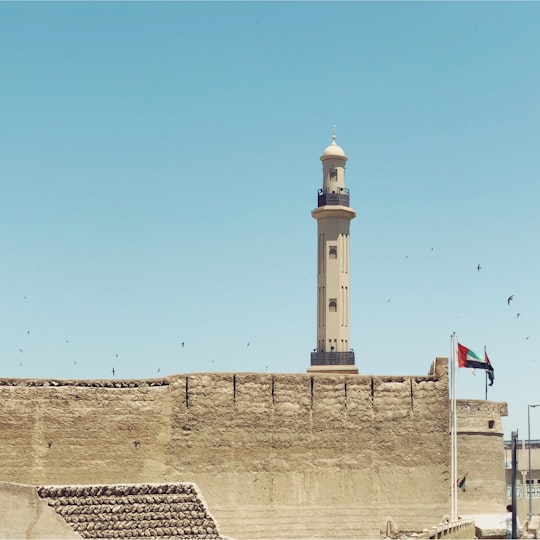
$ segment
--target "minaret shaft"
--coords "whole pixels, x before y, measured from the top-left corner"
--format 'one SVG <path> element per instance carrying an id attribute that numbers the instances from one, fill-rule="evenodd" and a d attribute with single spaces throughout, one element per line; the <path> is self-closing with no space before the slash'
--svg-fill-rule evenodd
<path id="1" fill-rule="evenodd" d="M 345 352 L 349 350 L 349 242 L 349 222 L 345 220 L 319 219 L 318 224 L 318 266 L 317 283 L 318 287 L 317 308 L 317 350 L 321 352 Z"/>

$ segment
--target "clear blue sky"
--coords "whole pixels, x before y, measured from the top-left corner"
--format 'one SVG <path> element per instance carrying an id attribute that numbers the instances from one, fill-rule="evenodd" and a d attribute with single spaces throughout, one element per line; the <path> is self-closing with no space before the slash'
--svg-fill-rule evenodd
<path id="1" fill-rule="evenodd" d="M 2 377 L 110 378 L 143 378 L 203 371 L 305 372 L 316 340 L 316 223 L 310 215 L 322 182 L 320 156 L 337 125 L 337 140 L 349 157 L 346 180 L 357 217 L 351 224 L 351 340 L 360 374 L 425 376 L 434 357 L 450 355 L 450 334 L 480 355 L 485 345 L 495 369 L 495 383 L 488 393 L 491 400 L 509 402 L 509 416 L 503 420 L 507 438 L 513 429 L 527 437 L 527 404 L 540 402 L 540 291 L 538 274 L 540 226 L 540 3 L 323 3 L 107 3 L 4 3 L 0 3 L 0 277 L 0 352 Z M 484 377 L 462 369 L 457 378 L 459 398 L 484 399 Z M 540 408 L 531 411 L 532 438 L 540 438 Z"/>

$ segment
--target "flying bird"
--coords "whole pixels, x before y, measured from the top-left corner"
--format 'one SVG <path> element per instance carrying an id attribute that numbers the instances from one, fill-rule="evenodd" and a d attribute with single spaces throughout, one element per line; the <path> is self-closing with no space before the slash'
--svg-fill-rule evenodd
<path id="1" fill-rule="evenodd" d="M 516 316 L 516 318 L 519 318 L 520 317 L 520 313 L 517 313 Z"/>
<path id="2" fill-rule="evenodd" d="M 184 342 L 182 342 L 181 345 L 182 348 L 184 348 Z"/>
<path id="3" fill-rule="evenodd" d="M 28 336 L 30 333 L 30 332 L 28 329 L 27 332 Z"/>
<path id="4" fill-rule="evenodd" d="M 112 371 L 113 377 L 115 374 L 115 370 L 113 366 Z"/>
<path id="5" fill-rule="evenodd" d="M 19 352 L 24 353 L 24 352 L 20 347 Z"/>
<path id="6" fill-rule="evenodd" d="M 480 264 L 478 264 L 477 267 L 477 271 L 479 272 L 482 268 Z"/>
<path id="7" fill-rule="evenodd" d="M 515 295 L 512 295 L 508 297 L 507 302 L 509 306 L 512 300 L 513 300 Z"/>

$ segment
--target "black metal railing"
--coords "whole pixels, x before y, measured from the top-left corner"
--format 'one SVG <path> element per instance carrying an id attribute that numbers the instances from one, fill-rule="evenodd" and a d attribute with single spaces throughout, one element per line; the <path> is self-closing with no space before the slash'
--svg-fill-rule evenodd
<path id="1" fill-rule="evenodd" d="M 329 205 L 333 205 L 350 206 L 350 201 L 349 190 L 345 188 L 336 188 L 340 191 L 333 191 L 327 188 L 322 188 L 318 190 L 318 207 Z"/>
<path id="2" fill-rule="evenodd" d="M 349 351 L 345 352 L 311 352 L 311 366 L 330 365 L 355 365 L 355 357 L 353 351 Z"/>

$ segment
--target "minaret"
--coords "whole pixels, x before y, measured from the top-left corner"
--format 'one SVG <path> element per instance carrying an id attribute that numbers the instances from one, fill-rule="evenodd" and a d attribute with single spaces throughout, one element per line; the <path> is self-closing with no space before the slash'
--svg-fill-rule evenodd
<path id="1" fill-rule="evenodd" d="M 317 346 L 311 354 L 311 364 L 307 371 L 311 373 L 346 373 L 357 374 L 358 370 L 355 365 L 354 352 L 350 347 L 349 334 L 349 262 L 350 258 L 349 241 L 349 231 L 350 221 L 357 215 L 349 205 L 349 191 L 345 187 L 345 169 L 347 158 L 343 150 L 335 143 L 336 136 L 334 131 L 331 143 L 324 151 L 321 157 L 323 172 L 323 186 L 318 192 L 318 207 L 312 211 L 312 216 L 317 220 L 318 232 L 317 285 Z"/>

